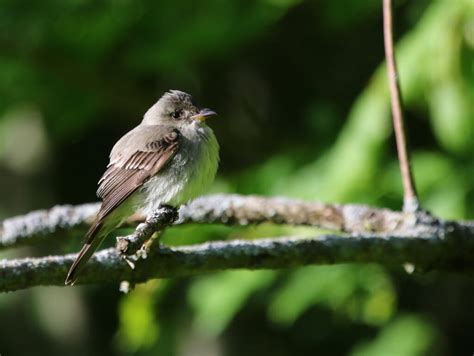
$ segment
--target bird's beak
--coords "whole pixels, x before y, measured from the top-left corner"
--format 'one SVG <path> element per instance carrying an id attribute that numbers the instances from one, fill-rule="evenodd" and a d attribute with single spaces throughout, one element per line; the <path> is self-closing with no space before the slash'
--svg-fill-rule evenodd
<path id="1" fill-rule="evenodd" d="M 210 109 L 206 108 L 199 110 L 199 113 L 192 116 L 191 115 L 191 119 L 201 122 L 206 120 L 209 117 L 218 115 L 217 114 L 217 113 Z"/>

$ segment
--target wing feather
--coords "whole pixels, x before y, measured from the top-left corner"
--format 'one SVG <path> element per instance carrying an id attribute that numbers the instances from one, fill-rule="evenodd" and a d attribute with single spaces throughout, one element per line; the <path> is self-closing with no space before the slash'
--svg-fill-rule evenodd
<path id="1" fill-rule="evenodd" d="M 179 136 L 179 131 L 173 130 L 162 138 L 147 144 L 143 150 L 138 150 L 125 159 L 121 159 L 116 162 L 111 164 L 99 182 L 99 186 L 97 194 L 103 201 L 99 214 L 99 220 L 104 218 L 150 178 L 159 172 L 173 156 L 178 146 Z"/>
<path id="2" fill-rule="evenodd" d="M 167 164 L 177 151 L 181 135 L 177 129 L 171 130 L 162 126 L 148 127 L 139 126 L 122 138 L 112 149 L 110 162 L 106 171 L 100 180 L 97 194 L 103 201 L 97 217 L 86 235 L 86 241 L 76 259 L 70 268 L 66 278 L 65 284 L 74 284 L 78 272 L 87 262 L 107 234 L 107 231 L 103 232 L 105 218 L 151 177 L 158 173 Z M 138 133 L 141 137 L 135 137 Z"/>

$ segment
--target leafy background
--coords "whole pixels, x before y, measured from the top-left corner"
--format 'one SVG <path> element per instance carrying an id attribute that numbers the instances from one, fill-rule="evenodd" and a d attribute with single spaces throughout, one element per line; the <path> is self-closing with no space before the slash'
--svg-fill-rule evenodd
<path id="1" fill-rule="evenodd" d="M 383 55 L 381 1 L 211 0 L 196 2 L 163 0 L 65 1 L 52 0 L 34 1 L 0 0 L 0 218 L 58 204 L 94 201 L 95 183 L 106 165 L 108 152 L 117 139 L 139 122 L 141 115 L 166 89 L 181 89 L 192 93 L 201 103 L 218 111 L 221 117 L 210 123 L 221 142 L 221 167 L 212 191 L 285 196 L 336 202 L 355 202 L 400 209 L 402 195 L 391 124 Z M 340 265 L 301 268 L 283 271 L 230 271 L 189 278 L 150 281 L 124 296 L 115 284 L 72 288 L 40 288 L 0 295 L 0 353 L 4 355 L 40 354 L 59 355 L 275 355 L 450 355 L 473 354 L 474 282 L 472 276 L 441 273 L 413 274 L 376 265 Z M 423 206 L 444 218 L 474 219 L 474 4 L 471 0 L 397 1 L 395 9 L 398 57 L 416 178 Z M 254 227 L 190 226 L 170 229 L 163 240 L 172 246 L 216 239 L 255 238 L 287 234 L 314 235 L 317 229 L 264 226 Z M 66 241 L 1 253 L 1 257 L 36 256 L 77 251 L 82 235 Z"/>

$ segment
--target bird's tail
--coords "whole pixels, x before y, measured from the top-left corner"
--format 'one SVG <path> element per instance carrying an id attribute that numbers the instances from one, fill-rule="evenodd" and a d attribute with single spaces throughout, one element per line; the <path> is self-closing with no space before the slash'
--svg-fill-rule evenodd
<path id="1" fill-rule="evenodd" d="M 101 221 L 96 221 L 91 227 L 88 231 L 86 235 L 86 241 L 68 272 L 65 282 L 66 285 L 73 285 L 76 281 L 77 277 L 77 273 L 81 270 L 97 249 L 110 231 L 105 227 Z"/>

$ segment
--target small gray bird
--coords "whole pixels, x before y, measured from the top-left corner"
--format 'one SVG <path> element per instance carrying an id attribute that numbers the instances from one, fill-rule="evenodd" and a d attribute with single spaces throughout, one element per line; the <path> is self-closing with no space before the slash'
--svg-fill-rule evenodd
<path id="1" fill-rule="evenodd" d="M 212 183 L 217 170 L 219 158 L 218 154 L 219 146 L 213 131 L 204 122 L 206 118 L 216 115 L 215 111 L 200 108 L 189 94 L 176 90 L 171 90 L 163 95 L 145 114 L 141 123 L 121 138 L 112 149 L 107 169 L 100 180 L 97 195 L 103 201 L 95 221 L 87 233 L 85 243 L 68 272 L 65 283 L 70 286 L 76 281 L 77 275 L 106 236 L 132 214 L 138 210 L 147 215 L 162 205 L 170 205 L 176 207 L 199 195 Z"/>

